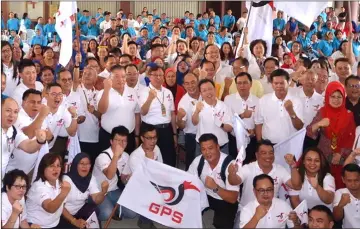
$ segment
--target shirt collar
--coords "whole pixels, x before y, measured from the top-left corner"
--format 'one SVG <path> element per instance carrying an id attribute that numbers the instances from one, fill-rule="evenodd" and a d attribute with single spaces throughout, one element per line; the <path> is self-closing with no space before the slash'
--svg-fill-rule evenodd
<path id="1" fill-rule="evenodd" d="M 287 92 L 286 97 L 285 96 L 284 100 L 280 100 L 280 99 L 276 97 L 275 92 L 273 92 L 272 95 L 272 100 L 275 101 L 279 102 L 283 102 L 289 99 L 290 99 L 289 96 L 289 92 Z"/>
<path id="2" fill-rule="evenodd" d="M 158 92 L 162 92 L 163 90 L 163 86 L 161 86 L 160 90 L 156 89 L 151 83 L 149 83 L 149 87 L 150 89 L 154 89 Z"/>
<path id="3" fill-rule="evenodd" d="M 56 188 L 54 189 L 59 189 L 60 188 L 60 184 L 58 178 L 56 181 L 55 187 L 53 186 L 47 181 L 44 182 L 47 187 Z"/>

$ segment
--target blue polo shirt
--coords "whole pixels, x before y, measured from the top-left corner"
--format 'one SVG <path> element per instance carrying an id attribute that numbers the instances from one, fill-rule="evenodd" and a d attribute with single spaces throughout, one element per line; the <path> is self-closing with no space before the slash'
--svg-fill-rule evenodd
<path id="1" fill-rule="evenodd" d="M 310 39 L 306 37 L 304 39 L 303 37 L 299 35 L 297 39 L 298 42 L 300 42 L 304 50 L 305 49 L 307 49 L 305 48 L 311 45 L 311 43 Z"/>
<path id="2" fill-rule="evenodd" d="M 88 34 L 86 35 L 91 36 L 97 36 L 95 37 L 99 36 L 100 32 L 100 30 L 98 26 L 96 25 L 92 25 L 90 24 L 88 28 Z"/>
<path id="3" fill-rule="evenodd" d="M 150 43 L 151 43 L 150 39 L 146 39 L 142 37 L 139 37 L 136 41 L 137 44 L 140 45 L 141 49 L 140 50 L 140 55 L 143 60 L 147 59 L 146 58 L 146 54 L 147 52 L 150 48 Z"/>
<path id="4" fill-rule="evenodd" d="M 279 30 L 279 31 L 283 31 L 285 28 L 285 24 L 286 24 L 284 19 L 280 18 L 277 18 L 273 20 L 273 28 Z"/>
<path id="5" fill-rule="evenodd" d="M 15 18 L 12 18 L 8 20 L 7 23 L 7 28 L 9 31 L 13 30 L 18 31 L 19 29 L 20 23 L 19 25 L 19 20 Z"/>
<path id="6" fill-rule="evenodd" d="M 202 30 L 204 31 L 197 31 L 197 33 L 196 33 L 198 37 L 202 38 L 204 41 L 208 41 L 207 40 L 208 31 L 206 30 Z"/>
<path id="7" fill-rule="evenodd" d="M 30 29 L 31 27 L 32 22 L 31 21 L 29 18 L 25 18 L 24 21 L 24 25 L 26 29 Z"/>
<path id="8" fill-rule="evenodd" d="M 235 24 L 235 17 L 233 15 L 229 15 L 227 14 L 223 16 L 222 22 L 225 27 L 230 28 Z"/>
<path id="9" fill-rule="evenodd" d="M 221 46 L 224 42 L 228 41 L 228 39 L 225 35 L 223 38 L 220 34 L 216 34 L 215 37 L 216 43 L 220 45 Z"/>
<path id="10" fill-rule="evenodd" d="M 335 37 L 333 41 L 333 47 L 335 51 L 339 49 L 340 45 L 340 44 L 342 41 L 343 40 L 339 40 L 339 39 Z"/>
<path id="11" fill-rule="evenodd" d="M 322 40 L 319 42 L 318 49 L 320 49 L 323 54 L 327 57 L 331 56 L 332 53 L 334 49 L 333 48 L 332 42 L 324 41 L 326 40 Z"/>
<path id="12" fill-rule="evenodd" d="M 201 19 L 201 24 L 207 25 L 206 26 L 206 28 L 209 22 L 209 18 L 206 19 Z"/>
<path id="13" fill-rule="evenodd" d="M 130 37 L 135 37 L 136 35 L 136 33 L 134 29 L 135 28 L 129 27 L 127 29 L 123 29 L 119 30 L 121 31 L 121 34 L 128 33 L 132 36 Z"/>
<path id="14" fill-rule="evenodd" d="M 1 30 L 4 30 L 5 29 L 5 25 L 4 20 L 5 19 L 1 18 Z"/>
<path id="15" fill-rule="evenodd" d="M 49 37 L 52 38 L 55 31 L 56 31 L 55 28 L 55 24 L 47 24 L 44 26 L 44 30 L 45 36 L 49 38 Z"/>
<path id="16" fill-rule="evenodd" d="M 330 29 L 325 26 L 325 27 L 322 28 L 322 30 L 321 35 L 323 39 L 324 37 L 326 33 L 326 32 L 331 31 L 332 32 L 334 37 L 335 37 L 335 30 L 334 29 Z"/>
<path id="17" fill-rule="evenodd" d="M 357 41 L 354 40 L 353 43 L 353 50 L 355 57 L 359 57 L 360 53 L 360 42 L 359 40 Z"/>
<path id="18" fill-rule="evenodd" d="M 214 21 L 214 22 L 216 29 L 220 29 L 219 28 L 221 21 L 220 17 L 216 15 L 215 14 Z"/>
<path id="19" fill-rule="evenodd" d="M 36 44 L 43 46 L 46 46 L 47 44 L 47 39 L 42 35 L 38 36 L 40 35 L 37 35 L 33 37 L 31 42 L 31 46 L 35 45 Z"/>
<path id="20" fill-rule="evenodd" d="M 80 26 L 81 33 L 85 35 L 87 35 L 88 31 L 88 24 L 91 19 L 91 16 L 85 16 L 83 15 L 78 22 Z"/>
<path id="21" fill-rule="evenodd" d="M 100 23 L 106 19 L 103 17 L 101 17 L 101 19 L 100 17 L 96 23 L 97 26 L 100 26 Z"/>
<path id="22" fill-rule="evenodd" d="M 166 19 L 162 19 L 161 22 L 163 24 L 169 23 L 170 21 L 170 19 L 168 18 L 164 18 Z"/>
<path id="23" fill-rule="evenodd" d="M 37 24 L 35 27 L 35 32 L 38 28 L 41 32 L 41 35 L 42 33 L 45 37 L 43 26 L 42 24 Z"/>

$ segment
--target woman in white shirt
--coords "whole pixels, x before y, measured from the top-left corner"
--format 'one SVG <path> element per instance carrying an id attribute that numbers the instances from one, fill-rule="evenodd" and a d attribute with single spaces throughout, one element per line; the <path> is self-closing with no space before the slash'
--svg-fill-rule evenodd
<path id="1" fill-rule="evenodd" d="M 27 190 L 29 182 L 26 174 L 21 170 L 17 169 L 10 171 L 4 176 L 3 183 L 3 188 L 1 197 L 2 201 L 1 220 L 1 228 L 28 228 L 30 227 L 26 219 L 27 213 L 25 206 L 25 201 L 24 196 Z M 37 225 L 32 223 L 31 228 L 41 228 Z"/>
<path id="2" fill-rule="evenodd" d="M 303 182 L 301 190 L 297 191 L 292 190 L 289 192 L 291 203 L 293 208 L 296 208 L 304 199 L 307 200 L 308 208 L 310 209 L 317 205 L 325 205 L 331 209 L 332 209 L 332 203 L 334 199 L 335 189 L 335 181 L 333 177 L 330 173 L 330 168 L 328 163 L 321 150 L 317 148 L 308 148 L 303 154 L 299 168 L 299 172 Z"/>
<path id="3" fill-rule="evenodd" d="M 62 181 L 62 159 L 60 155 L 52 153 L 49 153 L 44 155 L 39 165 L 37 176 L 27 196 L 26 206 L 28 211 L 27 221 L 28 219 L 29 223 L 40 225 L 41 228 L 54 228 L 58 227 L 64 204 L 71 188 L 70 184 L 66 181 Z"/>
<path id="4" fill-rule="evenodd" d="M 3 93 L 4 95 L 11 96 L 11 95 L 15 89 L 19 82 L 18 70 L 18 63 L 14 60 L 12 47 L 9 42 L 5 41 L 1 41 L 1 63 L 2 71 L 5 73 L 6 77 L 6 87 Z"/>
<path id="5" fill-rule="evenodd" d="M 59 226 L 62 228 L 84 228 L 86 225 L 86 221 L 96 209 L 98 204 L 102 203 L 108 190 L 109 185 L 107 181 L 103 181 L 101 185 L 101 192 L 98 188 L 95 177 L 91 174 L 90 170 L 91 166 L 91 161 L 89 155 L 85 153 L 80 153 L 75 156 L 72 162 L 70 170 L 68 174 L 64 176 L 63 180 L 69 182 L 71 186 L 71 190 L 68 195 L 61 217 Z"/>

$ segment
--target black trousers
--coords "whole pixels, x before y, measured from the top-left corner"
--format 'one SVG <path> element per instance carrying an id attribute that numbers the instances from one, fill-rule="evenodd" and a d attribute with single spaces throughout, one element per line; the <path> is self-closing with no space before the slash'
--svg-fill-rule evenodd
<path id="1" fill-rule="evenodd" d="M 243 163 L 244 164 L 248 164 L 251 162 L 256 160 L 255 151 L 256 153 L 256 148 L 257 144 L 256 137 L 251 137 L 250 140 L 249 145 L 248 143 L 246 150 L 245 148 L 246 154 L 246 158 Z M 234 159 L 236 158 L 238 154 L 237 150 L 236 139 L 232 134 L 228 133 L 229 143 L 229 153 Z"/>
<path id="2" fill-rule="evenodd" d="M 154 125 L 156 128 L 158 137 L 157 144 L 160 149 L 162 155 L 163 161 L 163 163 L 173 167 L 177 166 L 176 165 L 176 153 L 173 135 L 173 131 L 170 123 L 168 124 L 163 124 L 166 126 L 158 125 Z M 149 125 L 149 124 L 142 122 L 141 126 L 142 125 Z"/>
<path id="3" fill-rule="evenodd" d="M 82 219 L 86 221 L 91 215 L 94 211 L 95 211 L 98 216 L 97 207 L 97 205 L 93 203 L 85 203 L 85 204 L 74 216 L 74 218 L 78 219 Z M 61 216 L 60 221 L 57 227 L 55 228 L 63 228 L 61 229 L 68 228 L 78 228 L 72 224 L 62 215 Z M 99 223 L 100 225 L 100 220 Z"/>
<path id="4" fill-rule="evenodd" d="M 100 144 L 96 143 L 80 142 L 81 153 L 82 152 L 87 153 L 90 157 L 92 166 L 94 165 L 95 161 L 95 160 L 100 153 L 101 151 L 97 148 L 99 148 L 98 145 Z"/>
<path id="5" fill-rule="evenodd" d="M 238 202 L 237 202 L 233 204 L 227 202 L 223 200 L 219 200 L 212 197 L 208 195 L 209 207 L 210 209 L 214 210 L 213 226 L 216 228 L 223 228 L 221 229 L 233 228 L 236 215 L 238 206 Z"/>
<path id="6" fill-rule="evenodd" d="M 190 134 L 185 134 L 185 146 L 186 156 L 185 161 L 186 169 L 187 171 L 189 167 L 192 162 L 196 156 L 195 157 L 196 151 L 196 146 L 197 144 L 196 139 L 196 135 L 194 134 L 192 134 L 188 133 Z"/>
<path id="7" fill-rule="evenodd" d="M 111 133 L 109 133 L 105 130 L 102 128 L 100 128 L 99 135 L 99 153 L 100 153 L 109 148 L 110 146 Z M 125 150 L 128 154 L 131 154 L 135 149 L 135 135 L 134 131 L 128 135 L 128 141 L 127 146 Z"/>
<path id="8" fill-rule="evenodd" d="M 52 153 L 54 153 L 59 154 L 62 158 L 62 159 L 64 163 L 65 156 L 67 153 L 67 147 L 68 137 L 63 137 L 57 136 L 57 137 L 53 146 L 49 151 Z"/>

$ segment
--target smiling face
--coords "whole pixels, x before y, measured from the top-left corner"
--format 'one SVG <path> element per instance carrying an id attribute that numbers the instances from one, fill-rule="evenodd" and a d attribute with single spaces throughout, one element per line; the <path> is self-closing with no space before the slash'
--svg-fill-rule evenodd
<path id="1" fill-rule="evenodd" d="M 41 80 L 44 85 L 48 85 L 50 83 L 54 81 L 54 76 L 51 70 L 47 69 L 45 70 L 43 70 L 41 76 Z"/>
<path id="2" fill-rule="evenodd" d="M 255 57 L 260 58 L 262 58 L 263 57 L 265 53 L 265 49 L 263 44 L 260 42 L 256 44 L 253 49 L 253 54 L 254 52 Z"/>
<path id="3" fill-rule="evenodd" d="M 64 92 L 71 91 L 73 81 L 72 78 L 71 73 L 68 71 L 64 71 L 59 74 L 59 79 L 58 77 L 57 84 L 58 82 L 61 86 Z"/>
<path id="4" fill-rule="evenodd" d="M 55 109 L 57 109 L 61 104 L 63 99 L 63 95 L 61 87 L 55 86 L 50 88 L 46 95 L 47 104 L 50 108 Z"/>
<path id="5" fill-rule="evenodd" d="M 214 100 L 216 99 L 216 94 L 215 87 L 209 82 L 205 83 L 204 83 L 200 86 L 200 90 L 201 96 L 205 101 L 205 102 L 210 103 Z"/>
<path id="6" fill-rule="evenodd" d="M 360 95 L 360 80 L 358 79 L 349 79 L 347 84 L 345 88 L 346 90 L 347 96 L 351 99 L 355 101 L 359 99 Z"/>
<path id="7" fill-rule="evenodd" d="M 2 62 L 6 63 L 10 63 L 12 58 L 12 53 L 13 55 L 11 47 L 12 46 L 6 45 L 2 47 L 1 50 L 1 58 Z"/>
<path id="8" fill-rule="evenodd" d="M 272 167 L 272 165 L 274 162 L 275 157 L 274 154 L 274 150 L 272 146 L 266 145 L 261 145 L 259 148 L 258 152 L 256 152 L 256 156 L 258 163 L 260 166 L 261 167 L 268 168 Z"/>
<path id="9" fill-rule="evenodd" d="M 56 181 L 60 176 L 61 172 L 61 167 L 60 160 L 58 159 L 56 159 L 54 163 L 49 166 L 45 168 L 44 173 L 44 175 L 47 181 L 49 181 L 51 183 L 55 183 Z"/>
<path id="10" fill-rule="evenodd" d="M 150 81 L 152 85 L 156 88 L 161 88 L 161 86 L 164 82 L 164 74 L 163 70 L 159 68 L 159 69 L 155 70 L 157 71 L 152 71 L 150 74 Z"/>
<path id="11" fill-rule="evenodd" d="M 193 95 L 197 94 L 198 90 L 197 83 L 198 85 L 198 81 L 197 78 L 194 74 L 190 73 L 189 73 L 184 76 L 184 81 L 183 85 L 185 89 L 189 94 L 189 95 Z"/>
<path id="12" fill-rule="evenodd" d="M 335 72 L 338 76 L 340 79 L 345 80 L 351 73 L 351 68 L 349 63 L 345 61 L 339 61 L 338 63 L 337 61 L 335 68 Z"/>
<path id="13" fill-rule="evenodd" d="M 138 81 L 139 72 L 138 71 L 135 66 L 130 66 L 126 68 L 126 80 L 129 85 L 136 85 Z"/>
<path id="14" fill-rule="evenodd" d="M 1 119 L 1 124 L 2 128 L 7 129 L 11 127 L 16 121 L 18 117 L 19 109 L 19 107 L 16 101 L 10 98 L 7 98 L 1 108 L 2 112 Z"/>
<path id="15" fill-rule="evenodd" d="M 343 100 L 343 95 L 338 91 L 336 91 L 330 95 L 329 102 L 330 106 L 334 108 L 338 108 L 342 106 Z"/>
<path id="16" fill-rule="evenodd" d="M 320 171 L 321 165 L 321 159 L 319 153 L 315 151 L 309 150 L 305 155 L 303 163 L 306 171 L 309 174 L 316 174 Z"/>
<path id="17" fill-rule="evenodd" d="M 126 82 L 126 77 L 125 70 L 123 69 L 116 69 L 111 72 L 111 77 L 113 81 L 112 86 L 113 88 L 117 90 L 121 90 L 125 86 Z"/>

